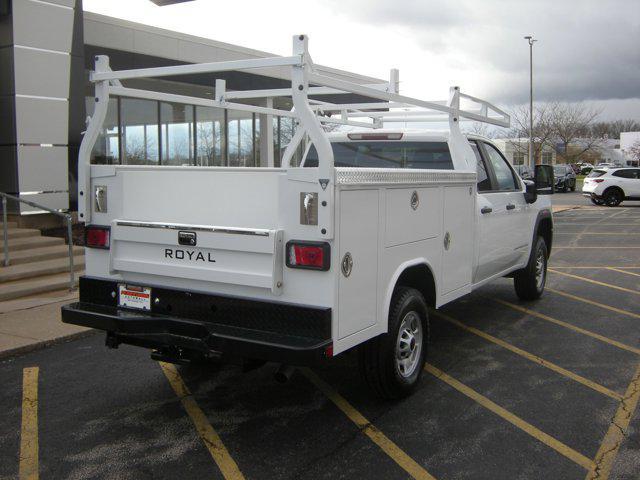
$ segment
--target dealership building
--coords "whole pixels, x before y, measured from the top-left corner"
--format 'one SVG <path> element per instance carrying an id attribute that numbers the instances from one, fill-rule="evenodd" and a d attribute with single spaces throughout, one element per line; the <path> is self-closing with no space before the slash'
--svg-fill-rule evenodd
<path id="1" fill-rule="evenodd" d="M 268 57 L 273 54 L 83 11 L 81 0 L 0 0 L 0 191 L 16 195 L 53 209 L 75 210 L 76 200 L 77 156 L 87 119 L 93 112 L 94 96 L 89 76 L 96 55 L 108 55 L 113 70 Z M 294 127 L 287 118 L 149 100 L 112 97 L 103 131 L 92 155 L 94 163 L 184 165 L 278 166 L 281 150 L 290 140 Z M 142 79 L 123 82 L 125 86 L 213 99 L 215 78 L 225 79 L 227 90 L 268 89 L 290 87 L 289 72 L 283 67 L 257 70 L 170 77 L 166 79 Z M 388 81 L 323 67 L 315 66 L 321 73 L 361 84 L 384 84 Z M 274 98 L 255 101 L 258 105 L 290 108 L 290 98 Z M 37 208 L 22 204 L 9 206 L 12 213 L 27 214 L 40 212 Z M 341 101 L 355 102 L 369 100 L 364 97 L 341 95 Z M 321 100 L 337 100 L 333 95 L 323 95 Z"/>

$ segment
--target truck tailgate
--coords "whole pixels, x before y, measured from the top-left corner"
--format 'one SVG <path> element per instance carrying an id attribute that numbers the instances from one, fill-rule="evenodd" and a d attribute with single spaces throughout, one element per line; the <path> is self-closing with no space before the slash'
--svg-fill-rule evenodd
<path id="1" fill-rule="evenodd" d="M 125 278 L 127 272 L 182 278 L 213 282 L 242 285 L 269 289 L 276 294 L 281 293 L 283 270 L 283 230 L 241 228 L 207 225 L 194 225 L 117 219 L 111 223 L 110 270 L 115 273 L 122 273 Z"/>

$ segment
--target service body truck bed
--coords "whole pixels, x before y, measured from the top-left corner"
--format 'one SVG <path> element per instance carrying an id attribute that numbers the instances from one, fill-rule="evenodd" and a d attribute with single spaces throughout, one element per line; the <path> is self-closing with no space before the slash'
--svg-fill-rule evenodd
<path id="1" fill-rule="evenodd" d="M 514 275 L 519 296 L 532 299 L 542 294 L 552 236 L 549 200 L 539 194 L 545 179 L 525 185 L 487 139 L 463 136 L 458 126 L 461 118 L 508 126 L 508 116 L 492 105 L 453 89 L 446 103 L 427 102 L 398 95 L 393 80 L 385 91 L 314 74 L 305 36 L 295 36 L 293 57 L 115 72 L 110 71 L 106 57 L 99 57 L 92 78 L 96 83 L 97 106 L 81 148 L 79 166 L 80 217 L 87 226 L 86 276 L 80 279 L 80 301 L 63 308 L 63 321 L 107 331 L 107 346 L 125 343 L 153 349 L 155 357 L 179 362 L 201 357 L 223 361 L 272 361 L 293 365 L 311 365 L 358 346 L 364 376 L 379 394 L 393 398 L 408 393 L 417 383 L 427 350 L 428 306 L 437 308 L 500 276 Z M 295 117 L 300 124 L 279 168 L 254 168 L 111 165 L 90 165 L 89 156 L 104 117 L 110 93 Z M 223 82 L 216 82 L 215 101 L 123 88 L 120 79 L 255 67 L 266 64 L 291 66 L 292 89 L 256 92 L 262 96 L 291 95 L 295 109 L 290 112 L 229 102 L 234 92 L 225 92 Z M 421 120 L 428 112 L 444 113 L 450 127 L 448 133 L 380 129 L 383 121 L 400 121 L 393 107 L 415 108 L 401 118 Z M 310 101 L 307 96 L 323 88 L 366 95 L 381 100 L 370 104 L 344 105 Z M 332 122 L 370 129 L 327 134 L 321 124 Z M 292 153 L 302 144 L 307 146 L 301 166 L 291 166 Z M 480 105 L 478 110 L 460 110 L 461 97 Z M 325 116 L 339 111 L 340 118 Z"/>

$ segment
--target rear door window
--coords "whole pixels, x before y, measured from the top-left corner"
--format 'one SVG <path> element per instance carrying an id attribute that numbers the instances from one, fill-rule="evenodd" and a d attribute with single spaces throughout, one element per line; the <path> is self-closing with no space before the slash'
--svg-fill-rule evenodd
<path id="1" fill-rule="evenodd" d="M 437 169 L 453 170 L 453 164 L 447 142 L 419 142 L 397 141 L 355 141 L 351 142 L 332 142 L 335 167 L 388 168 Z M 315 147 L 311 145 L 304 164 L 305 167 L 318 167 L 318 156 Z"/>
<path id="2" fill-rule="evenodd" d="M 639 178 L 638 176 L 638 172 L 640 172 L 640 170 L 633 170 L 629 169 L 631 170 L 620 170 L 612 173 L 613 176 L 629 179 L 635 179 Z"/>
<path id="3" fill-rule="evenodd" d="M 488 143 L 484 143 L 485 150 L 497 181 L 497 190 L 515 190 L 517 187 L 516 179 L 512 170 L 509 166 L 506 160 L 495 147 Z"/>
<path id="4" fill-rule="evenodd" d="M 487 168 L 479 150 L 478 144 L 474 141 L 470 141 L 469 143 L 476 157 L 477 186 L 477 190 L 480 192 L 492 190 L 492 184 L 491 179 L 488 173 Z"/>

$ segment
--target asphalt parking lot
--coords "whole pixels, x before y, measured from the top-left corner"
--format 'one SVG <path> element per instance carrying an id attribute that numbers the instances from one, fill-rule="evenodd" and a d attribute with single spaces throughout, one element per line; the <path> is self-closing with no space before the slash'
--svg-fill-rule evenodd
<path id="1" fill-rule="evenodd" d="M 574 479 L 595 478 L 638 479 L 640 470 L 640 417 L 637 406 L 640 395 L 640 207 L 624 204 L 618 208 L 595 207 L 556 214 L 555 241 L 546 293 L 539 302 L 519 303 L 507 278 L 449 305 L 431 316 L 432 332 L 426 371 L 416 395 L 399 402 L 384 402 L 372 397 L 358 376 L 354 359 L 348 356 L 314 371 L 298 370 L 287 385 L 275 384 L 271 365 L 243 374 L 238 367 L 204 369 L 157 364 L 143 350 L 125 346 L 107 351 L 100 333 L 0 362 L 0 478 L 14 478 L 35 471 L 42 478 L 89 478 L 112 479 L 176 478 L 277 479 L 301 478 Z"/>

